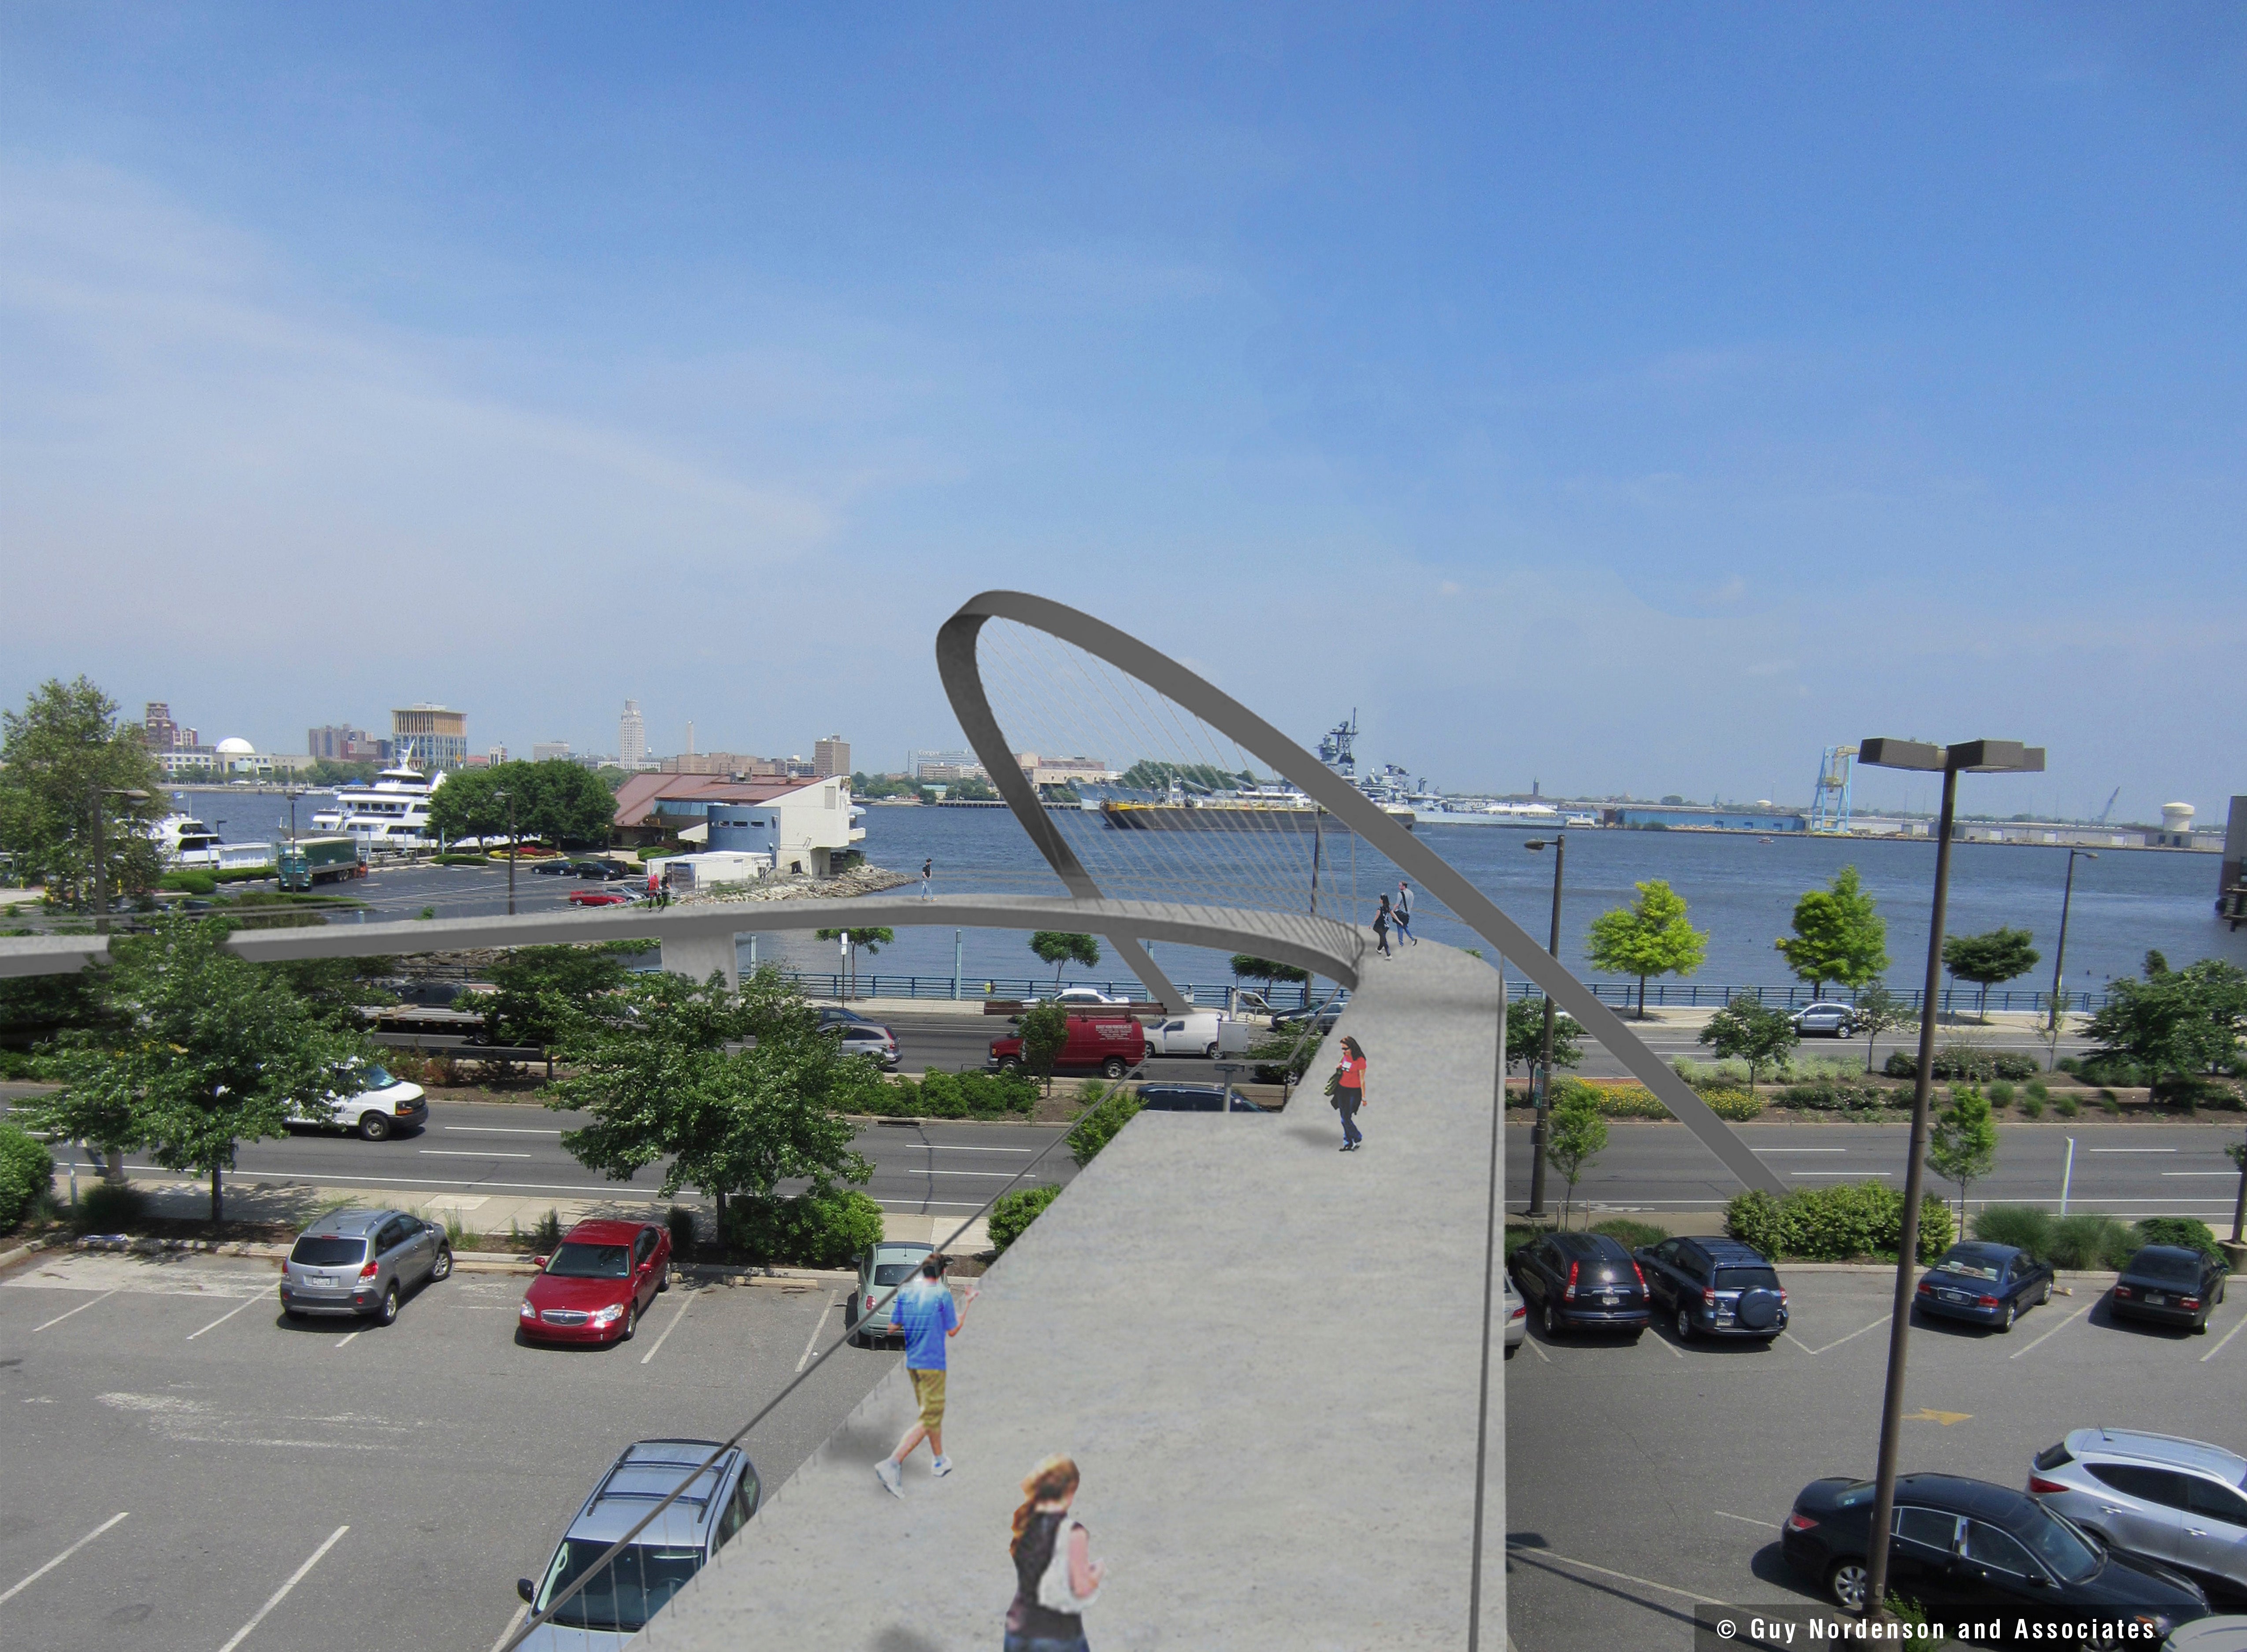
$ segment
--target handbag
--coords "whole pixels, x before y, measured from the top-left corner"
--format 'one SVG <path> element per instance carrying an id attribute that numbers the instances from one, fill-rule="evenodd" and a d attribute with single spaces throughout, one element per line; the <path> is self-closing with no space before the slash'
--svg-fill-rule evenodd
<path id="1" fill-rule="evenodd" d="M 1073 1592 L 1069 1569 L 1069 1552 L 1071 1536 L 1079 1525 L 1073 1514 L 1064 1513 L 1056 1527 L 1052 1557 L 1040 1580 L 1037 1600 L 1040 1606 L 1048 1610 L 1076 1614 L 1095 1603 L 1100 1591 L 1096 1584 L 1089 1595 L 1079 1596 Z"/>

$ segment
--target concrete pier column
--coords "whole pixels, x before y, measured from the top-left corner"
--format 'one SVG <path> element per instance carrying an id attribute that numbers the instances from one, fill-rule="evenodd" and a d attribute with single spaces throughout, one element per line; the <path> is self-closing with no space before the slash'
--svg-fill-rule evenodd
<path id="1" fill-rule="evenodd" d="M 684 975 L 698 982 L 706 981 L 714 971 L 721 973 L 728 989 L 739 989 L 739 970 L 735 935 L 724 934 L 664 939 L 661 945 L 661 966 L 666 972 Z"/>

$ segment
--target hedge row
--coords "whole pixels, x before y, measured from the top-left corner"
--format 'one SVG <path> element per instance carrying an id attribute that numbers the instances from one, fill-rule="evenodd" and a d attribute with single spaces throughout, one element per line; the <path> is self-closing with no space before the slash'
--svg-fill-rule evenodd
<path id="1" fill-rule="evenodd" d="M 932 1070 L 918 1082 L 899 1075 L 869 1097 L 868 1110 L 878 1116 L 998 1119 L 1029 1116 L 1040 1095 L 1037 1082 L 1023 1073 L 950 1073 Z"/>
<path id="2" fill-rule="evenodd" d="M 1726 1233 L 1774 1259 L 1834 1261 L 1868 1255 L 1894 1255 L 1900 1244 L 1904 1202 L 1902 1191 L 1871 1181 L 1792 1191 L 1781 1198 L 1759 1190 L 1737 1194 L 1725 1207 Z M 1954 1228 L 1950 1210 L 1942 1198 L 1929 1193 L 1923 1198 L 1919 1223 L 1918 1258 L 1923 1264 L 1934 1261 L 1953 1242 Z"/>
<path id="3" fill-rule="evenodd" d="M 41 1143 L 17 1127 L 0 1123 L 0 1232 L 12 1228 L 38 1198 L 51 1188 L 53 1168 L 51 1155 Z"/>
<path id="4" fill-rule="evenodd" d="M 785 1198 L 739 1198 L 728 1203 L 725 1238 L 735 1252 L 751 1263 L 819 1267 L 842 1267 L 881 1242 L 884 1232 L 881 1206 L 869 1196 L 853 1190 Z"/>
<path id="5" fill-rule="evenodd" d="M 1935 1052 L 1930 1070 L 1935 1081 L 1984 1082 L 1993 1079 L 2023 1081 L 2039 1075 L 2042 1065 L 2032 1057 L 2004 1052 L 1991 1052 L 1962 1045 L 1951 1045 Z M 1898 1078 L 1916 1078 L 1918 1070 L 1916 1054 L 1897 1049 L 1887 1058 L 1882 1069 L 1887 1075 Z"/>

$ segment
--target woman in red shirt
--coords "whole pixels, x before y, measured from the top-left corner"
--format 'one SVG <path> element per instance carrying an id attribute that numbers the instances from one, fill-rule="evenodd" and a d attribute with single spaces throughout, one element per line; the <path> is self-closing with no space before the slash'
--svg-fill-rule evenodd
<path id="1" fill-rule="evenodd" d="M 1336 1097 L 1344 1134 L 1343 1152 L 1354 1150 L 1362 1144 L 1362 1134 L 1356 1124 L 1356 1115 L 1363 1103 L 1366 1056 L 1354 1037 L 1345 1036 L 1342 1041 L 1343 1055 L 1336 1073 Z"/>

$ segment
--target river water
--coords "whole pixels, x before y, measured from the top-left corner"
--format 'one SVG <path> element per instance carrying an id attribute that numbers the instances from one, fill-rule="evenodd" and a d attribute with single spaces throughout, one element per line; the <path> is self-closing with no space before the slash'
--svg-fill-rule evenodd
<path id="1" fill-rule="evenodd" d="M 1790 978 L 1772 942 L 1787 932 L 1795 899 L 1853 864 L 1887 922 L 1891 985 L 1915 989 L 1923 972 L 1935 846 L 1924 841 L 1775 837 L 1608 829 L 1575 831 L 1567 836 L 1561 954 L 1593 980 L 1583 957 L 1584 932 L 1598 913 L 1632 899 L 1636 881 L 1663 878 L 1689 902 L 1690 921 L 1709 934 L 1708 959 L 1692 980 L 1715 986 L 1785 984 Z M 2185 851 L 2107 850 L 2095 861 L 2078 857 L 2066 973 L 2071 989 L 2097 991 L 2115 977 L 2137 973 L 2148 948 L 2160 949 L 2173 965 L 2215 956 L 2247 967 L 2247 932 L 2231 934 L 2213 916 L 2219 858 Z M 1004 809 L 870 806 L 864 816 L 869 860 L 916 875 L 924 858 L 934 860 L 937 892 L 1060 892 L 1060 887 L 1010 814 Z M 1977 932 L 2004 925 L 2032 931 L 2043 961 L 2015 990 L 2048 989 L 2067 852 L 2046 847 L 1955 844 L 1948 933 Z M 1500 829 L 1428 826 L 1417 834 L 1540 940 L 1549 923 L 1554 851 L 1527 851 L 1524 832 Z M 179 793 L 186 806 L 235 843 L 271 837 L 287 823 L 284 797 L 232 790 Z M 971 930 L 960 938 L 962 973 L 975 982 L 1042 973 L 1020 933 Z M 948 977 L 953 969 L 953 936 L 948 931 L 906 930 L 860 970 Z M 809 936 L 761 937 L 758 956 L 808 969 L 833 969 L 836 949 Z M 1222 959 L 1202 949 L 1158 945 L 1154 953 L 1178 980 L 1217 981 L 1226 978 Z M 1415 923 L 1424 937 L 1463 945 L 1482 943 L 1423 896 Z M 1355 886 L 1369 912 L 1373 895 L 1397 884 L 1396 870 L 1360 845 Z M 1193 834 L 1192 852 L 1225 862 L 1227 834 Z M 316 794 L 297 803 L 300 830 L 324 797 Z M 1107 966 L 1069 976 L 1098 980 Z"/>

